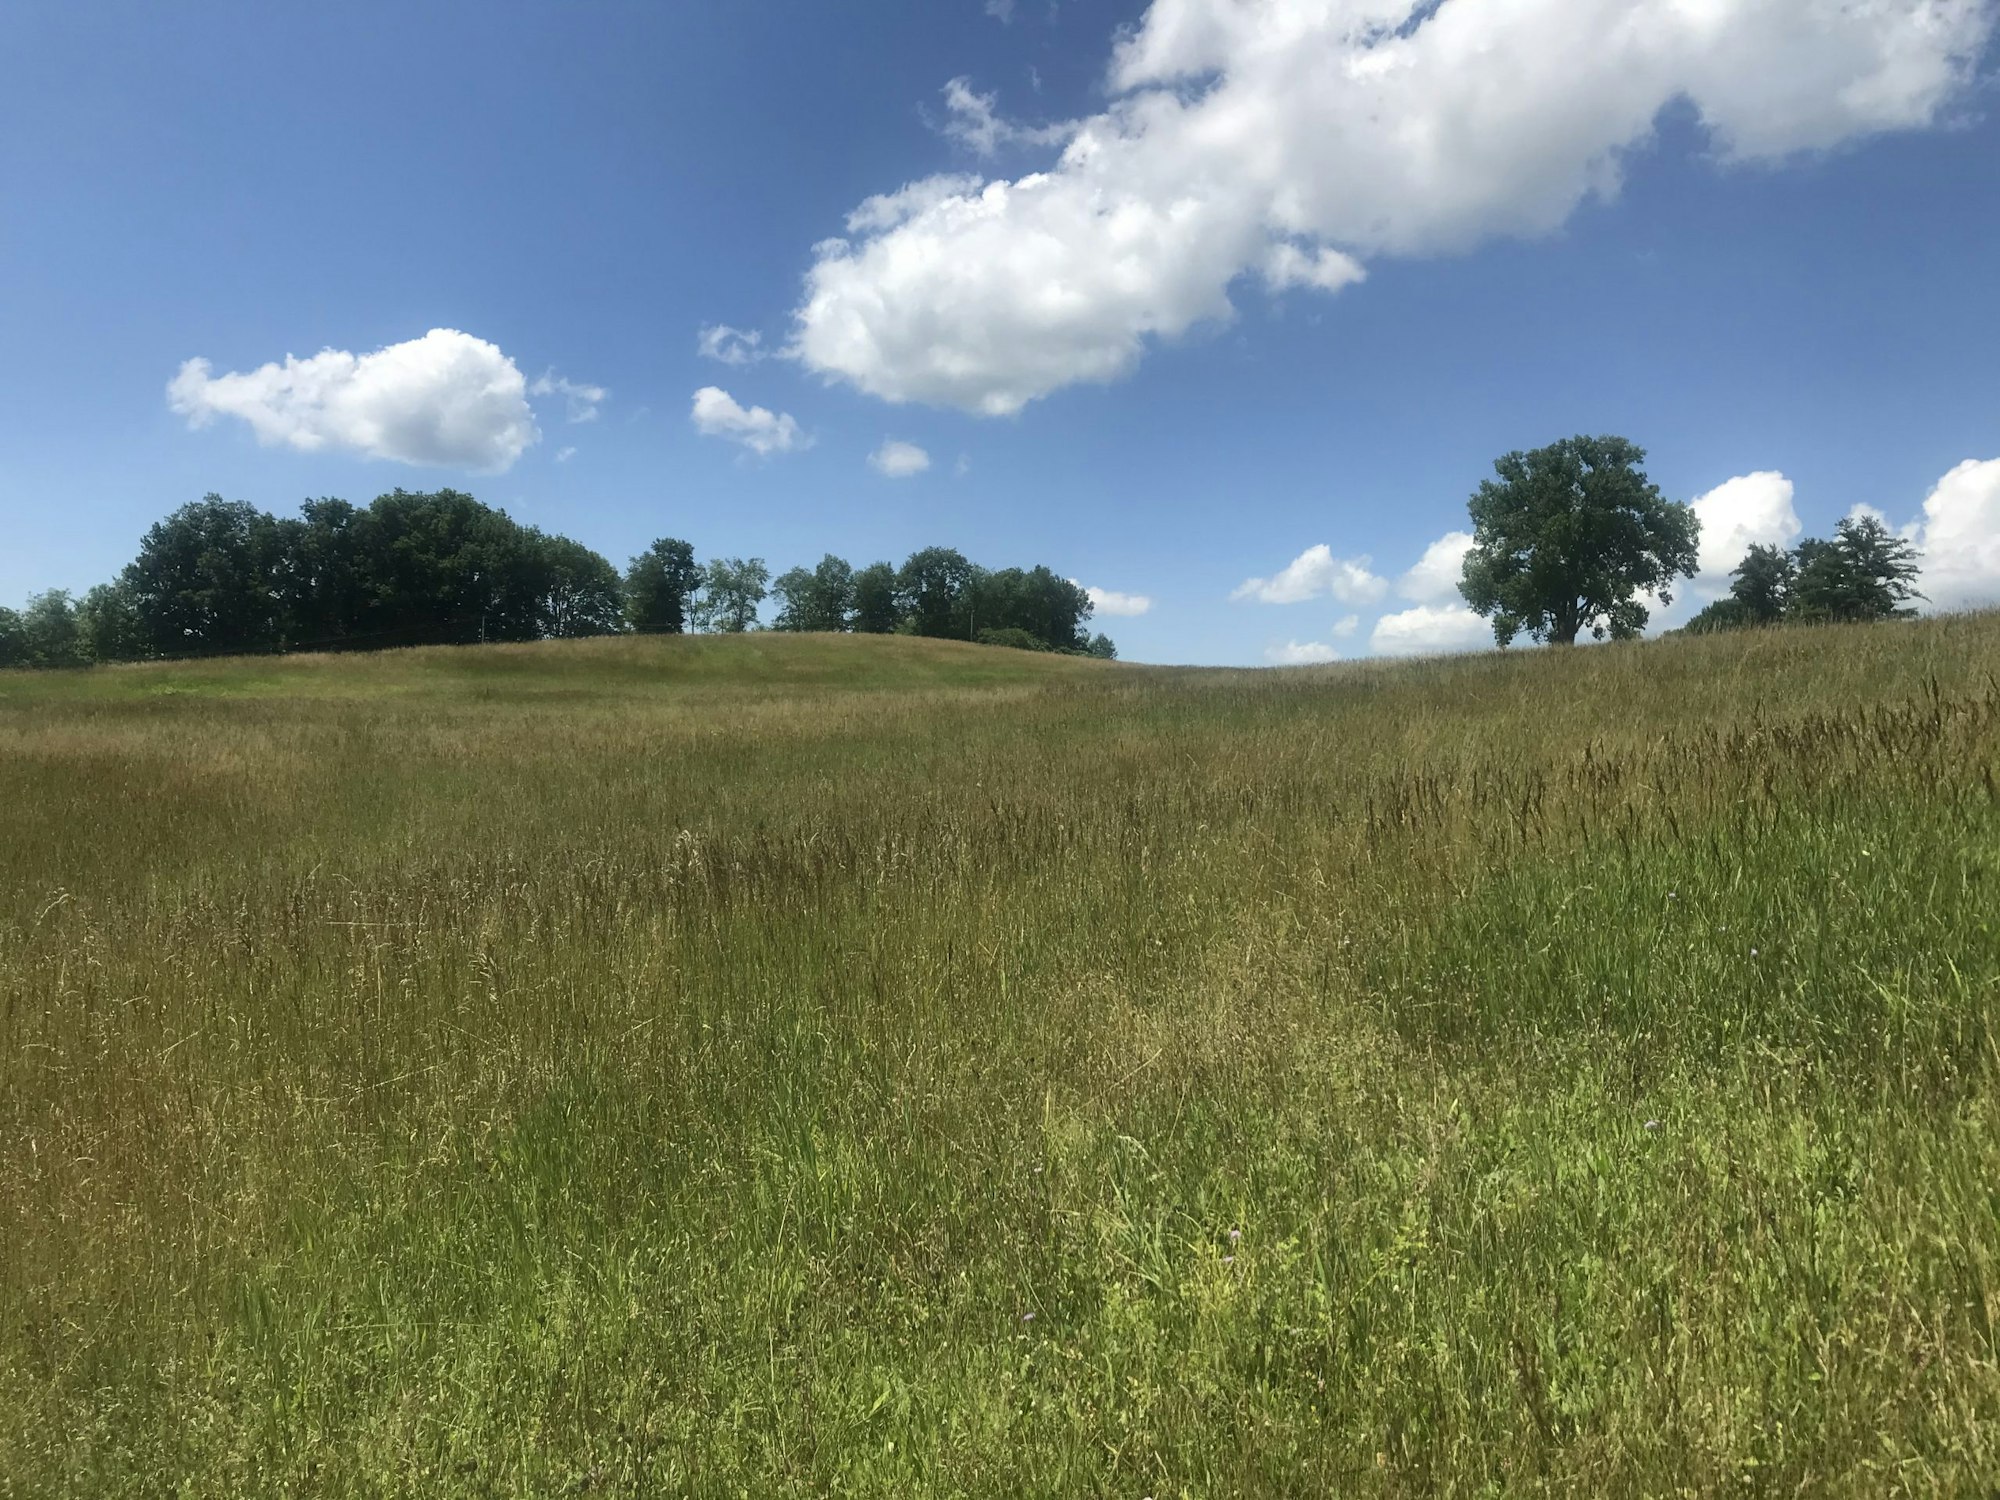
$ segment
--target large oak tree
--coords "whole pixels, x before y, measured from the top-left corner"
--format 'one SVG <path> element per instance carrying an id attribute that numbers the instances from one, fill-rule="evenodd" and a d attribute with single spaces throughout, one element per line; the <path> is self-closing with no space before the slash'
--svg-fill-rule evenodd
<path id="1" fill-rule="evenodd" d="M 1667 500 L 1643 472 L 1644 451 L 1624 438 L 1577 436 L 1528 453 L 1511 452 L 1495 462 L 1498 479 L 1485 481 L 1469 501 L 1475 540 L 1465 559 L 1460 591 L 1474 611 L 1491 619 L 1496 641 L 1503 647 L 1524 631 L 1534 640 L 1568 646 L 1586 628 L 1596 639 L 1636 637 L 1649 617 L 1639 595 L 1650 593 L 1668 604 L 1674 579 L 1696 573 L 1699 522 L 1688 505 Z"/>

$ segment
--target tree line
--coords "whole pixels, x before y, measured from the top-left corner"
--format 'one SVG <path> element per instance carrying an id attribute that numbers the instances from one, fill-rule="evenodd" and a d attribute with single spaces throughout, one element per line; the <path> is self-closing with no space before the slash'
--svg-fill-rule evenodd
<path id="1" fill-rule="evenodd" d="M 147 530 L 136 558 L 115 579 L 76 598 L 61 589 L 37 594 L 19 612 L 0 606 L 0 666 L 60 667 L 183 656 L 570 638 L 629 632 L 844 631 L 946 637 L 1035 650 L 1116 657 L 1111 639 L 1085 630 L 1093 609 L 1087 592 L 1043 566 L 988 570 L 950 548 L 923 548 L 897 568 L 885 560 L 857 569 L 834 555 L 773 577 L 762 558 L 723 558 L 700 563 L 685 540 L 659 538 L 621 571 L 580 542 L 526 526 L 454 489 L 419 494 L 398 489 L 362 508 L 333 497 L 305 501 L 298 516 L 281 518 L 213 494 L 179 509 Z M 779 606 L 769 627 L 760 625 L 760 606 L 773 597 Z"/>

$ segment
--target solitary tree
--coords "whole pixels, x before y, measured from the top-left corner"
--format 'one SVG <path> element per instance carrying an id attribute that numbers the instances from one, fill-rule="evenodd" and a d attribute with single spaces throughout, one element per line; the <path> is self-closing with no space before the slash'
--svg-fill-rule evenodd
<path id="1" fill-rule="evenodd" d="M 1460 591 L 1474 611 L 1491 619 L 1497 644 L 1507 645 L 1523 630 L 1534 640 L 1569 646 L 1585 628 L 1596 638 L 1637 636 L 1649 615 L 1637 596 L 1646 591 L 1669 603 L 1674 579 L 1696 573 L 1699 523 L 1688 505 L 1666 500 L 1643 472 L 1644 451 L 1623 438 L 1577 436 L 1534 451 L 1509 453 L 1494 463 L 1499 479 L 1484 481 L 1469 503 L 1476 539 L 1465 559 Z"/>
<path id="2" fill-rule="evenodd" d="M 644 632 L 682 633 L 688 627 L 690 606 L 703 581 L 702 569 L 695 563 L 692 546 L 686 541 L 662 537 L 631 561 L 625 579 L 626 615 L 632 629 Z"/>
<path id="3" fill-rule="evenodd" d="M 706 567 L 703 591 L 695 604 L 694 619 L 699 629 L 725 633 L 742 633 L 756 625 L 758 607 L 768 594 L 769 569 L 761 558 L 722 558 L 711 561 Z"/>

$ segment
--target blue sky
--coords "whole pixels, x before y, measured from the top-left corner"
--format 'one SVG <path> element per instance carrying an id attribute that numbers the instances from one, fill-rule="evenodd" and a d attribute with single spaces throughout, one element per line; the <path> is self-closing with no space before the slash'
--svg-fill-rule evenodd
<path id="1" fill-rule="evenodd" d="M 0 18 L 0 603 L 112 577 L 152 520 L 210 490 L 287 513 L 306 497 L 452 485 L 622 561 L 660 534 L 786 567 L 834 550 L 858 564 L 941 542 L 993 566 L 1039 562 L 1149 607 L 1098 621 L 1134 660 L 1255 663 L 1467 643 L 1444 579 L 1465 500 L 1499 453 L 1582 431 L 1631 436 L 1670 496 L 1706 502 L 1709 590 L 1750 540 L 1789 540 L 1867 504 L 1928 547 L 1930 593 L 1947 605 L 2000 597 L 2000 157 L 1992 0 L 1890 0 L 1861 15 L 1820 0 L 1442 0 L 876 1 L 678 0 L 672 4 L 14 4 Z M 753 357 L 726 364 L 699 349 L 716 326 L 760 335 Z M 924 450 L 929 467 L 896 476 L 869 462 L 891 440 Z"/>

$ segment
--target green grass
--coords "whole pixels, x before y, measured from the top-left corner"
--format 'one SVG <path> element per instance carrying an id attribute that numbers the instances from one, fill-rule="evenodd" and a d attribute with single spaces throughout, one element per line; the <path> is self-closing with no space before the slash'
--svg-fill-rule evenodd
<path id="1" fill-rule="evenodd" d="M 0 1495 L 1990 1495 L 2000 1481 L 2000 1049 L 2000 615 L 1478 658 L 1260 673 L 1146 669 L 901 639 L 631 640 L 0 675 Z"/>

